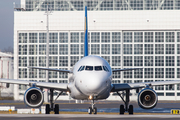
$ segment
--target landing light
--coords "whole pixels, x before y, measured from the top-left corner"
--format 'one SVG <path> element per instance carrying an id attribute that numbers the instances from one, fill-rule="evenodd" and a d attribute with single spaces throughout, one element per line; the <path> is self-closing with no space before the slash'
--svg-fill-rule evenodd
<path id="1" fill-rule="evenodd" d="M 93 97 L 90 95 L 89 98 L 91 101 Z"/>

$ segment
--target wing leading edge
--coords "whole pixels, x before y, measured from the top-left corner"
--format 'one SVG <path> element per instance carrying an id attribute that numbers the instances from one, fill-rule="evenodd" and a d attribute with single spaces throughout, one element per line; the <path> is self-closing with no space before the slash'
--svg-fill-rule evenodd
<path id="1" fill-rule="evenodd" d="M 49 83 L 45 82 L 38 82 L 23 80 L 9 79 L 0 79 L 0 83 L 4 83 L 15 84 L 19 84 L 23 85 L 32 86 L 33 84 L 37 87 L 46 88 L 48 89 L 51 88 L 55 90 L 66 91 L 68 91 L 68 83 L 51 83 L 47 82 Z"/>
<path id="2" fill-rule="evenodd" d="M 147 86 L 152 86 L 165 85 L 180 84 L 180 80 L 174 80 L 172 81 L 163 81 L 151 82 L 137 83 L 128 83 L 116 84 L 112 84 L 112 88 L 111 92 L 124 91 L 122 90 L 133 89 L 143 88 Z"/>
<path id="3" fill-rule="evenodd" d="M 55 69 L 49 68 L 35 67 L 29 67 L 27 68 L 34 69 L 38 69 L 52 71 L 60 72 L 69 73 L 73 73 L 73 72 L 69 70 Z"/>
<path id="4" fill-rule="evenodd" d="M 126 68 L 122 69 L 117 69 L 111 71 L 113 72 L 126 71 L 133 70 L 144 69 L 142 68 Z"/>

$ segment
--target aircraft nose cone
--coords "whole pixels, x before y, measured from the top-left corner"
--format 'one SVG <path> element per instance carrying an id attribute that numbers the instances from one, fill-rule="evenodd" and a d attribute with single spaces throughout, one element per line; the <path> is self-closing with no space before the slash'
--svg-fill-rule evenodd
<path id="1" fill-rule="evenodd" d="M 101 83 L 97 80 L 90 80 L 90 81 L 87 85 L 88 90 L 96 91 L 97 90 L 101 87 Z"/>
<path id="2" fill-rule="evenodd" d="M 89 79 L 87 85 L 87 90 L 88 88 L 89 92 L 97 92 L 101 91 L 101 90 L 105 83 L 105 81 L 103 77 L 94 77 L 96 78 L 92 77 L 90 78 Z"/>

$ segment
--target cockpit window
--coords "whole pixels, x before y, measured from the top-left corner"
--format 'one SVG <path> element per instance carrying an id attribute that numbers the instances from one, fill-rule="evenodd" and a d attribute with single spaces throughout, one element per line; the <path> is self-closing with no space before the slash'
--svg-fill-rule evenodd
<path id="1" fill-rule="evenodd" d="M 100 66 L 95 66 L 95 71 L 101 71 L 102 69 L 102 67 Z"/>
<path id="2" fill-rule="evenodd" d="M 105 66 L 103 66 L 103 69 L 108 72 L 109 72 L 108 68 Z"/>
<path id="3" fill-rule="evenodd" d="M 93 71 L 93 69 L 96 71 L 100 71 L 105 70 L 103 71 L 109 72 L 109 69 L 105 66 L 82 66 L 77 70 L 80 71 L 86 70 L 89 71 Z"/>
<path id="4" fill-rule="evenodd" d="M 93 71 L 91 70 L 93 70 L 93 66 L 86 66 L 85 70 Z"/>
<path id="5" fill-rule="evenodd" d="M 85 67 L 86 66 L 82 66 L 77 70 L 79 71 L 83 71 Z"/>
<path id="6" fill-rule="evenodd" d="M 83 66 L 82 66 L 77 70 L 80 71 Z"/>

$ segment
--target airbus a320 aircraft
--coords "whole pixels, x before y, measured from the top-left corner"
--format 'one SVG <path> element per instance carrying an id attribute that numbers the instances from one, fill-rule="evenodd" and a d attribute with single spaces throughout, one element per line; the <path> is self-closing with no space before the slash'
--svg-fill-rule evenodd
<path id="1" fill-rule="evenodd" d="M 158 100 L 158 96 L 154 90 L 150 88 L 150 86 L 163 85 L 175 84 L 179 84 L 180 82 L 179 80 L 175 81 L 164 81 L 156 82 L 134 83 L 129 83 L 113 84 L 111 83 L 112 79 L 112 73 L 114 72 L 131 70 L 142 69 L 138 68 L 122 69 L 112 70 L 111 67 L 106 60 L 98 56 L 92 55 L 88 56 L 88 40 L 87 17 L 87 7 L 85 7 L 85 29 L 84 52 L 84 57 L 75 64 L 72 70 L 64 70 L 47 68 L 31 67 L 28 68 L 35 69 L 47 70 L 52 71 L 62 72 L 72 75 L 69 79 L 69 83 L 64 84 L 60 83 L 38 82 L 20 80 L 8 79 L 0 79 L 0 82 L 3 83 L 14 84 L 29 85 L 31 88 L 27 89 L 24 95 L 24 100 L 25 104 L 32 108 L 38 108 L 43 104 L 44 100 L 42 89 L 45 88 L 50 90 L 50 105 L 46 103 L 46 114 L 51 113 L 49 112 L 54 110 L 55 114 L 59 114 L 59 105 L 54 103 L 56 99 L 53 102 L 53 91 L 55 90 L 60 91 L 58 97 L 64 92 L 69 92 L 71 97 L 75 99 L 82 100 L 91 100 L 91 107 L 89 107 L 88 112 L 90 114 L 97 114 L 97 108 L 95 107 L 94 100 L 99 100 L 108 98 L 111 92 L 116 92 L 121 98 L 125 105 L 120 105 L 120 109 L 119 113 L 123 115 L 126 110 L 129 114 L 133 114 L 133 106 L 128 104 L 130 100 L 129 98 L 130 94 L 130 90 L 135 89 L 138 91 L 139 88 L 143 88 L 138 94 L 138 103 L 141 108 L 148 109 L 154 108 L 156 105 Z M 123 95 L 118 92 L 125 91 L 125 100 Z"/>

